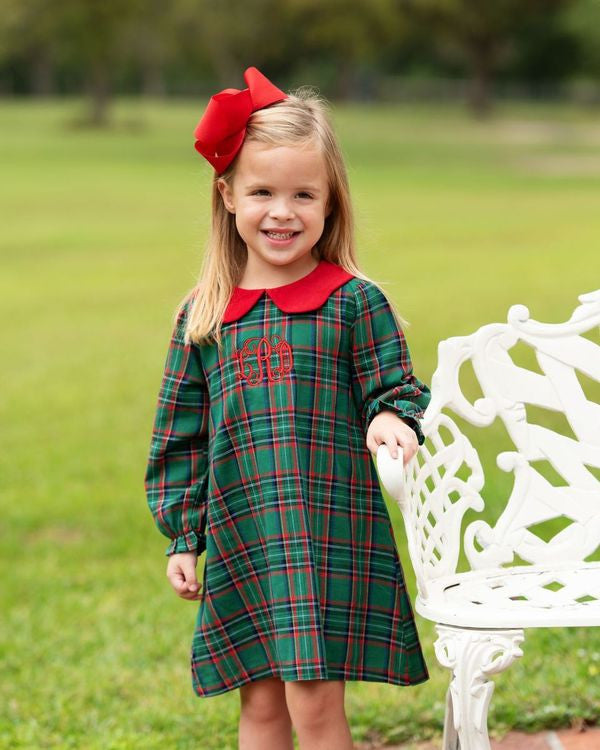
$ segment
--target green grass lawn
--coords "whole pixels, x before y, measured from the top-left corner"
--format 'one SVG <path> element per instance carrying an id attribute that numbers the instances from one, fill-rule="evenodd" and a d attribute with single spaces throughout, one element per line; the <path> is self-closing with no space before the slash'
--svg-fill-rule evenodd
<path id="1" fill-rule="evenodd" d="M 193 131 L 205 102 L 116 103 L 113 129 L 95 133 L 72 126 L 81 103 L 52 101 L 39 103 L 3 102 L 0 129 L 2 228 L 2 374 L 0 475 L 1 493 L 0 748 L 179 749 L 223 750 L 237 747 L 239 690 L 202 700 L 192 694 L 188 662 L 196 605 L 176 598 L 165 580 L 166 540 L 155 529 L 143 494 L 143 477 L 153 414 L 174 308 L 196 277 L 208 227 L 209 167 L 193 150 Z M 600 123 L 597 113 L 545 106 L 503 106 L 490 123 L 472 123 L 459 109 L 410 105 L 399 108 L 335 107 L 334 114 L 347 160 L 355 204 L 361 264 L 366 273 L 381 281 L 410 325 L 405 330 L 418 376 L 430 383 L 440 338 L 469 333 L 484 323 L 504 320 L 510 304 L 526 303 L 536 319 L 557 322 L 568 318 L 579 294 L 600 286 Z M 575 719 L 600 719 L 600 630 L 527 630 L 524 658 L 498 677 L 489 717 L 492 732 L 567 725 Z M 347 711 L 355 741 L 379 736 L 391 743 L 440 736 L 448 675 L 434 660 L 432 624 L 417 619 L 432 679 L 412 688 L 354 681 L 347 684 Z M 411 595 L 416 594 L 398 508 L 388 499 Z"/>

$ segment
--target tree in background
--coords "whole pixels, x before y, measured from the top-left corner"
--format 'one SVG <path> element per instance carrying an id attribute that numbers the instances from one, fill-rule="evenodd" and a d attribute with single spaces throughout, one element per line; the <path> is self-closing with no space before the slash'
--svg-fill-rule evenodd
<path id="1" fill-rule="evenodd" d="M 57 47 L 56 40 L 60 27 L 60 19 L 53 6 L 43 0 L 4 0 L 2 12 L 0 16 L 0 60 L 27 60 L 31 73 L 31 90 L 37 96 L 52 95 L 55 90 L 55 65 L 57 61 Z"/>
<path id="2" fill-rule="evenodd" d="M 123 63 L 126 56 L 122 39 L 128 23 L 138 14 L 143 0 L 53 0 L 52 4 L 44 0 L 4 0 L 3 12 L 0 16 L 0 60 L 28 59 L 31 72 L 33 94 L 49 94 L 55 91 L 57 68 L 65 69 L 89 95 L 90 109 L 87 121 L 96 126 L 106 124 L 113 74 Z"/>
<path id="3" fill-rule="evenodd" d="M 57 40 L 64 60 L 79 65 L 84 89 L 90 100 L 89 123 L 96 126 L 106 125 L 108 121 L 108 110 L 114 82 L 114 74 L 126 61 L 129 52 L 125 43 L 129 27 L 133 20 L 139 18 L 142 10 L 143 0 L 53 0 L 52 7 L 61 22 Z"/>
<path id="4" fill-rule="evenodd" d="M 286 60 L 298 31 L 285 25 L 285 2 L 278 0 L 173 0 L 168 9 L 173 16 L 182 49 L 192 65 L 196 65 L 200 56 L 208 64 L 210 77 L 223 88 L 234 86 L 233 80 L 243 87 L 242 71 L 253 64 L 268 75 L 271 68 L 280 69 L 289 67 L 291 60 Z"/>
<path id="5" fill-rule="evenodd" d="M 402 44 L 406 25 L 393 0 L 288 0 L 286 7 L 288 14 L 288 25 L 296 31 L 296 44 L 289 50 L 298 51 L 301 60 L 314 59 L 331 61 L 335 67 L 336 79 L 332 94 L 339 99 L 353 98 L 356 92 L 355 78 L 358 67 L 366 64 L 377 67 L 379 53 L 389 44 Z"/>
<path id="6" fill-rule="evenodd" d="M 588 82 L 597 82 L 600 78 L 600 2 L 596 0 L 576 0 L 576 2 L 569 5 L 563 15 L 563 22 L 565 27 L 578 42 L 580 58 L 579 69 L 585 72 L 583 77 L 588 79 Z M 594 101 L 598 100 L 595 85 L 593 97 Z"/>
<path id="7" fill-rule="evenodd" d="M 165 76 L 168 66 L 180 55 L 176 14 L 167 11 L 164 0 L 147 0 L 140 2 L 136 1 L 130 11 L 130 15 L 120 32 L 114 32 L 121 39 L 119 44 L 123 65 L 130 69 L 133 78 L 137 79 L 137 89 L 145 96 L 163 97 L 167 92 L 167 85 Z"/>
<path id="8" fill-rule="evenodd" d="M 523 27 L 539 19 L 543 23 L 548 13 L 554 13 L 570 4 L 574 0 L 495 0 L 491 2 L 481 2 L 477 0 L 398 0 L 400 6 L 419 30 L 426 29 L 442 55 L 452 61 L 464 62 L 469 75 L 468 103 L 472 111 L 480 118 L 490 113 L 492 101 L 491 84 L 500 67 L 509 61 L 515 50 L 515 41 Z"/>
<path id="9" fill-rule="evenodd" d="M 66 71 L 72 87 L 84 90 L 88 97 L 89 111 L 82 121 L 93 126 L 106 126 L 109 121 L 109 105 L 117 79 L 132 60 L 141 72 L 143 90 L 157 93 L 163 90 L 162 73 L 169 54 L 175 54 L 176 44 L 168 16 L 163 13 L 164 7 L 156 0 L 54 0 L 51 4 L 43 0 L 5 0 L 4 12 L 0 17 L 0 60 L 18 56 L 30 60 L 32 91 L 35 95 L 55 93 L 57 71 Z"/>

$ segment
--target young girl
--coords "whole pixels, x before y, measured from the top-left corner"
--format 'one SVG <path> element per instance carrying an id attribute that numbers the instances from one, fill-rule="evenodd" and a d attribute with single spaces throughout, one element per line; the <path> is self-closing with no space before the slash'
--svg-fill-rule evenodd
<path id="1" fill-rule="evenodd" d="M 408 462 L 424 439 L 418 422 L 430 398 L 429 388 L 415 377 L 400 320 L 380 288 L 358 269 L 346 169 L 322 100 L 305 88 L 286 95 L 253 67 L 244 73 L 248 89 L 227 89 L 213 96 L 196 130 L 195 148 L 214 168 L 211 235 L 198 284 L 181 303 L 169 348 L 159 398 L 145 482 L 149 506 L 160 531 L 169 537 L 167 576 L 179 597 L 200 602 L 191 651 L 192 684 L 198 696 L 212 696 L 240 687 L 240 748 L 291 750 L 293 725 L 301 748 L 353 748 L 344 708 L 345 680 L 366 680 L 413 686 L 428 678 L 390 522 L 373 459 L 382 442 L 395 456 L 400 445 Z M 197 556 L 206 551 L 201 587 L 196 576 Z"/>

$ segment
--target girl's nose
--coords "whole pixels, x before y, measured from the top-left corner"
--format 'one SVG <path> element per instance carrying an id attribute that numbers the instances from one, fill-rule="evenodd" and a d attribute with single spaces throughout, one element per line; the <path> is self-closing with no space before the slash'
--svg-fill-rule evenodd
<path id="1" fill-rule="evenodd" d="M 294 211 L 290 202 L 283 197 L 272 202 L 269 213 L 272 218 L 281 220 L 295 217 L 294 216 Z"/>

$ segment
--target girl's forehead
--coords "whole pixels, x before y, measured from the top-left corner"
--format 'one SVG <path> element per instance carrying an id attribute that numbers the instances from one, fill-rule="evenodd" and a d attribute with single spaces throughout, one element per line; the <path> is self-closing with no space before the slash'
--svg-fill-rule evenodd
<path id="1" fill-rule="evenodd" d="M 309 144 L 305 146 L 275 146 L 251 141 L 245 143 L 241 151 L 236 168 L 235 179 L 245 183 L 263 180 L 269 180 L 273 182 L 284 182 L 291 179 L 295 182 L 309 181 L 320 182 L 326 181 L 326 170 L 325 161 L 321 150 L 317 144 Z"/>

